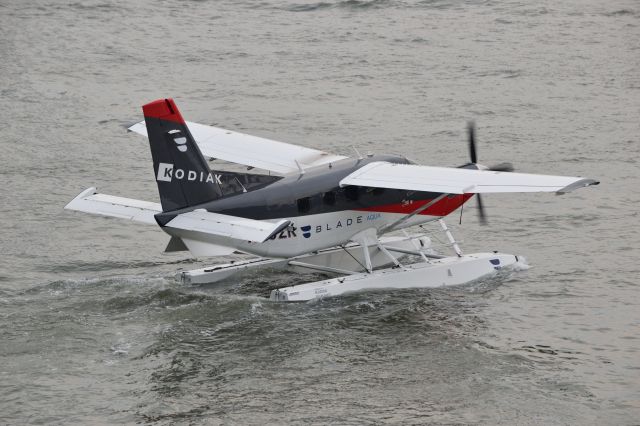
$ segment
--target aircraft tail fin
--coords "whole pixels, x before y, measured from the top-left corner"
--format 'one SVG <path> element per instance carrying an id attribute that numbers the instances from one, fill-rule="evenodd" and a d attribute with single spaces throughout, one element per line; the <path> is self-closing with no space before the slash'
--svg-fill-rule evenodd
<path id="1" fill-rule="evenodd" d="M 213 173 L 202 155 L 177 107 L 172 99 L 160 99 L 142 106 L 153 160 L 154 172 L 160 196 L 163 211 L 171 211 L 200 204 L 220 198 L 223 194 L 220 185 L 220 178 Z"/>
<path id="2" fill-rule="evenodd" d="M 163 211 L 167 212 L 197 205 L 225 197 L 258 189 L 279 180 L 281 177 L 237 172 L 211 170 L 175 103 L 172 99 L 160 99 L 142 106 L 153 160 L 155 178 L 158 186 Z"/>

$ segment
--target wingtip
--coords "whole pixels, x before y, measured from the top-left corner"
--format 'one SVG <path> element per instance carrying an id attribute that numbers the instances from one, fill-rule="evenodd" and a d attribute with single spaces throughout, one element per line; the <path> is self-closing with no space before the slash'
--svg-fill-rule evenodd
<path id="1" fill-rule="evenodd" d="M 64 208 L 66 210 L 76 210 L 76 206 L 79 201 L 87 197 L 88 196 L 93 195 L 97 193 L 97 188 L 95 187 L 89 187 L 80 193 L 69 202 Z"/>
<path id="2" fill-rule="evenodd" d="M 279 226 L 269 234 L 269 236 L 265 238 L 262 242 L 263 243 L 274 237 L 274 236 L 278 234 L 289 226 L 292 222 L 289 220 L 284 220 L 280 222 Z"/>
<path id="3" fill-rule="evenodd" d="M 569 185 L 555 192 L 558 195 L 562 195 L 584 187 L 599 185 L 601 181 L 597 181 L 593 179 L 589 179 L 585 178 L 586 179 L 581 179 L 576 181 Z"/>
<path id="4" fill-rule="evenodd" d="M 132 128 L 140 123 L 138 122 L 140 121 L 130 121 L 132 122 L 121 123 L 121 127 L 125 129 L 128 132 L 133 132 Z"/>

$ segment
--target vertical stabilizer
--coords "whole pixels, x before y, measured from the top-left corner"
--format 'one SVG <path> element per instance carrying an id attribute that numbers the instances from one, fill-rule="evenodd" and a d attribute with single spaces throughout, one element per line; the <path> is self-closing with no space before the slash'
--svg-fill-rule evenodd
<path id="1" fill-rule="evenodd" d="M 177 107 L 172 99 L 160 99 L 144 105 L 143 110 L 152 155 L 155 178 L 157 183 L 163 211 L 170 211 L 200 204 L 220 198 L 222 194 L 220 176 L 212 173 L 194 140 Z"/>

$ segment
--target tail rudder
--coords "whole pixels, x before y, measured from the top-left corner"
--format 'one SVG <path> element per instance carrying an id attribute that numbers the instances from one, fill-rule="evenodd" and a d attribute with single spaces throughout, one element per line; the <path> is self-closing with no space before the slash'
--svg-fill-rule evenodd
<path id="1" fill-rule="evenodd" d="M 154 172 L 160 196 L 163 211 L 170 211 L 200 204 L 220 198 L 223 194 L 220 185 L 219 177 L 212 173 L 200 151 L 177 107 L 172 99 L 160 99 L 144 105 L 143 110 L 153 161 Z"/>

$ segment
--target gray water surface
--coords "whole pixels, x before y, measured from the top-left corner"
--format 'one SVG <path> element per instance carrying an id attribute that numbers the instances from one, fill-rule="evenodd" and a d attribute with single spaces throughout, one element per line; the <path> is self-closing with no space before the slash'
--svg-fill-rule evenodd
<path id="1" fill-rule="evenodd" d="M 400 1 L 108 1 L 6 0 L 0 3 L 1 236 L 0 291 L 0 423 L 13 424 L 324 424 L 638 424 L 640 417 L 639 160 L 640 146 L 640 8 L 636 0 L 496 1 L 466 0 Z M 467 162 L 465 121 L 476 119 L 481 163 L 513 162 L 518 171 L 589 176 L 603 184 L 561 197 L 545 194 L 490 195 L 484 198 L 491 225 L 480 227 L 471 201 L 459 226 L 457 212 L 449 222 L 467 252 L 497 250 L 525 255 L 534 268 L 457 288 L 364 293 L 307 304 L 273 304 L 264 299 L 271 289 L 319 277 L 283 273 L 255 274 L 224 286 L 184 286 L 172 279 L 176 270 L 206 266 L 182 254 L 162 255 L 168 237 L 155 228 L 65 211 L 61 208 L 84 188 L 95 185 L 104 193 L 153 201 L 158 200 L 147 141 L 121 127 L 142 119 L 140 105 L 160 97 L 173 97 L 187 119 L 346 155 L 356 146 L 361 152 L 402 153 L 423 164 L 455 166 Z"/>

